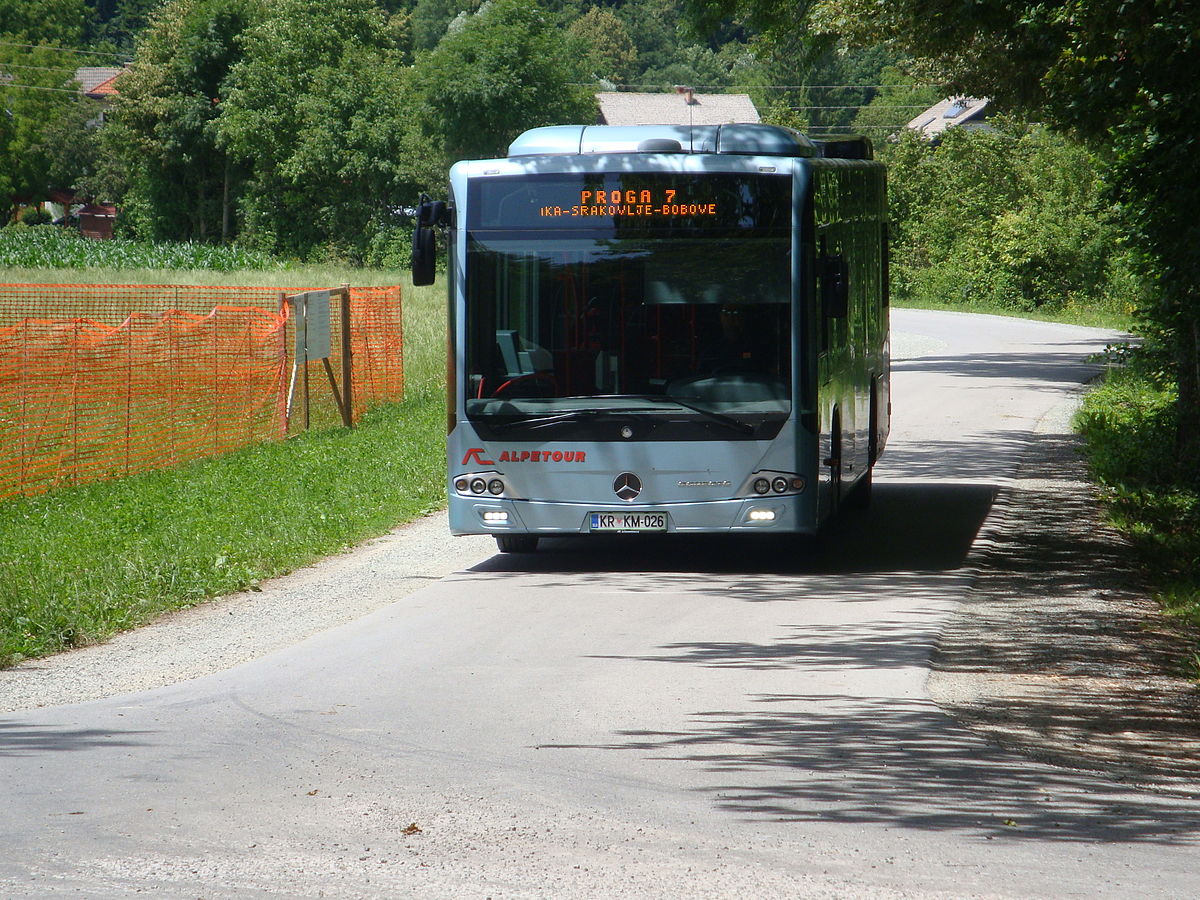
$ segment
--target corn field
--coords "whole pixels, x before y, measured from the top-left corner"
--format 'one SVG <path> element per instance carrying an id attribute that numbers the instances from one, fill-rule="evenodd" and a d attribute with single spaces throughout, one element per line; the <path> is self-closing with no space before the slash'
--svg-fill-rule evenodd
<path id="1" fill-rule="evenodd" d="M 119 239 L 100 241 L 84 238 L 71 230 L 50 226 L 11 225 L 0 229 L 0 267 L 29 268 L 78 268 L 99 267 L 114 269 L 205 269 L 219 271 L 284 269 L 286 265 L 263 253 L 238 247 L 193 243 L 145 243 Z"/>

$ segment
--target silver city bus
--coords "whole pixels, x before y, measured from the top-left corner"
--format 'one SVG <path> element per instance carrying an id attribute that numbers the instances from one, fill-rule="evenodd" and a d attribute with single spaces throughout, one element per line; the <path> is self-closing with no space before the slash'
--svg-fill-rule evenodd
<path id="1" fill-rule="evenodd" d="M 716 126 L 559 126 L 529 130 L 512 143 L 507 159 L 460 161 L 450 171 L 450 203 L 421 202 L 414 242 L 414 282 L 433 281 L 433 227 L 445 226 L 449 253 L 449 524 L 454 534 L 494 534 L 501 552 L 533 552 L 540 536 L 660 532 L 813 533 L 845 503 L 866 505 L 874 464 L 886 441 L 890 421 L 886 177 L 864 140 L 817 143 L 788 128 L 743 124 Z"/>

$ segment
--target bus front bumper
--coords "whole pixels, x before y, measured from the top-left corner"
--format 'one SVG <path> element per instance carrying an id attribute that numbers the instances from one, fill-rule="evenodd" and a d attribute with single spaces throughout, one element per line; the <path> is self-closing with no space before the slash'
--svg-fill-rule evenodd
<path id="1" fill-rule="evenodd" d="M 789 495 L 664 504 L 595 504 L 450 497 L 450 531 L 455 535 L 523 533 L 547 536 L 607 533 L 723 533 L 735 532 L 815 533 L 808 498 L 801 495 Z"/>

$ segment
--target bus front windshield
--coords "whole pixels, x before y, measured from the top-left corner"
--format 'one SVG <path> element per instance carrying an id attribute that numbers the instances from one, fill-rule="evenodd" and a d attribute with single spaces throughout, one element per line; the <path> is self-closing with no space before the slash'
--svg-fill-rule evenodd
<path id="1" fill-rule="evenodd" d="M 745 175 L 692 178 L 703 185 L 702 203 L 683 205 L 715 220 L 700 223 L 695 216 L 623 217 L 609 206 L 599 216 L 547 224 L 511 215 L 513 193 L 528 193 L 525 183 L 508 186 L 508 220 L 527 227 L 468 228 L 466 268 L 466 412 L 482 437 L 515 439 L 572 438 L 584 440 L 759 440 L 775 437 L 791 409 L 791 283 L 790 180 L 778 177 L 749 183 Z M 580 191 L 637 198 L 610 181 Z M 697 192 L 676 176 L 672 193 L 695 200 Z M 534 193 L 531 209 L 568 211 Z"/>

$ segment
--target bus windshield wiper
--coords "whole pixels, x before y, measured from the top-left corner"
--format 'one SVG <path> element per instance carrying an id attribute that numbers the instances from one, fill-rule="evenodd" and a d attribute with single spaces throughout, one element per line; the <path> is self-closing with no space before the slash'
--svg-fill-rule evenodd
<path id="1" fill-rule="evenodd" d="M 727 426 L 746 434 L 754 434 L 755 428 L 747 423 L 734 417 L 692 403 L 672 395 L 634 394 L 616 394 L 614 395 L 597 395 L 596 399 L 637 399 L 660 403 L 669 403 L 697 413 L 711 420 Z"/>
<path id="2" fill-rule="evenodd" d="M 611 413 L 643 412 L 645 407 L 615 407 L 591 408 L 567 411 L 555 414 L 518 419 L 498 424 L 492 427 L 494 431 L 501 432 L 519 428 L 526 428 L 535 429 L 586 418 L 595 417 Z"/>

